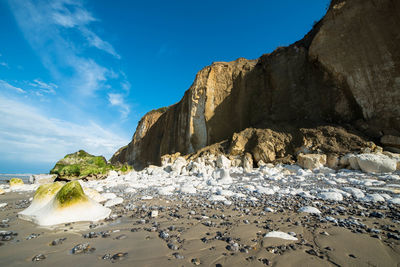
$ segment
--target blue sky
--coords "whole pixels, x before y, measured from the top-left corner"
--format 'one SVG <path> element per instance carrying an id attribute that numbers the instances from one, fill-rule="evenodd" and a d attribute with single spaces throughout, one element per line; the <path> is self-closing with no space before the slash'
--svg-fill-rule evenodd
<path id="1" fill-rule="evenodd" d="M 48 172 L 58 159 L 69 153 L 82 149 L 94 154 L 102 154 L 108 158 L 121 146 L 129 142 L 140 118 L 149 110 L 173 104 L 179 101 L 194 79 L 197 72 L 214 61 L 232 61 L 239 57 L 254 59 L 281 46 L 286 46 L 300 39 L 311 29 L 313 22 L 320 19 L 326 11 L 329 0 L 280 1 L 256 0 L 252 1 L 218 0 L 189 1 L 179 0 L 171 1 L 83 0 L 0 0 L 0 173 L 31 173 Z"/>

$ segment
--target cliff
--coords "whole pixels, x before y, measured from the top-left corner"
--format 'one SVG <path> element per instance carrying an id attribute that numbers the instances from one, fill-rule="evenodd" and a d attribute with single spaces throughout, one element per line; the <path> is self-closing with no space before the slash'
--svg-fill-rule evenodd
<path id="1" fill-rule="evenodd" d="M 301 149 L 321 150 L 326 153 L 341 153 L 372 146 L 367 141 L 372 140 L 378 143 L 385 135 L 400 137 L 400 2 L 395 0 L 333 0 L 325 16 L 303 39 L 287 47 L 280 48 L 255 60 L 238 59 L 232 62 L 217 62 L 199 71 L 191 87 L 186 91 L 181 101 L 170 107 L 164 112 L 148 113 L 141 120 L 131 143 L 117 152 L 112 159 L 113 163 L 128 163 L 139 169 L 149 164 L 160 164 L 161 155 L 174 153 L 189 154 L 210 145 L 227 140 L 224 152 L 232 154 L 232 145 L 240 132 L 247 137 L 251 131 L 242 131 L 248 128 L 256 128 L 256 136 L 265 136 L 259 140 L 269 140 L 267 145 L 261 145 L 256 137 L 251 137 L 250 148 L 244 148 L 240 151 L 250 150 L 255 158 L 264 158 L 271 162 L 284 158 L 292 157 Z M 274 157 L 255 156 L 254 149 L 257 145 L 260 149 L 274 152 Z M 319 138 L 308 138 L 310 131 Z M 328 145 L 323 143 L 332 142 L 336 145 Z"/>

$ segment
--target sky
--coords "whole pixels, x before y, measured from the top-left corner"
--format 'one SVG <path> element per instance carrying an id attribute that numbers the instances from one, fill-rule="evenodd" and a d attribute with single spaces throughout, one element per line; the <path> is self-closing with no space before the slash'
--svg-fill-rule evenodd
<path id="1" fill-rule="evenodd" d="M 173 0 L 169 1 L 103 0 L 0 0 L 0 173 L 48 173 L 57 161 L 67 154 L 83 149 L 92 154 L 104 155 L 108 160 L 118 148 L 129 143 L 140 119 L 146 112 L 178 102 L 192 83 L 198 71 L 215 61 L 231 61 L 241 57 L 255 59 L 281 46 L 286 46 L 302 38 L 325 13 L 330 0 L 284 0 L 280 1 L 264 0 L 241 1 L 231 0 L 205 0 L 201 1 Z"/>

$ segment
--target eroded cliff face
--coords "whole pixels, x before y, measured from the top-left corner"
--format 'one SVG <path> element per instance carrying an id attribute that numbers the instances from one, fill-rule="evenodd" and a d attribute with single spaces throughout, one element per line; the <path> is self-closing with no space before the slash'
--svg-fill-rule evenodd
<path id="1" fill-rule="evenodd" d="M 343 126 L 350 128 L 354 126 L 360 136 L 365 135 L 364 141 L 358 143 L 358 148 L 367 145 L 366 139 L 377 141 L 383 135 L 400 136 L 400 2 L 395 0 L 348 0 L 346 1 L 333 1 L 326 15 L 303 39 L 288 47 L 280 48 L 255 60 L 248 60 L 241 58 L 232 62 L 216 62 L 200 71 L 195 80 L 180 102 L 172 106 L 165 112 L 145 123 L 147 114 L 140 122 L 132 142 L 115 154 L 112 161 L 131 164 L 139 168 L 151 164 L 160 164 L 161 155 L 175 153 L 188 154 L 223 140 L 231 141 L 232 135 L 250 127 L 261 129 L 265 132 L 271 129 L 275 132 L 292 134 L 287 131 L 289 125 L 291 129 L 307 128 L 312 129 L 327 124 Z M 283 142 L 288 146 L 304 145 L 287 140 Z M 275 161 L 288 154 L 275 154 Z M 349 145 L 343 145 L 349 150 L 357 148 Z M 268 144 L 268 146 L 277 146 L 280 142 Z"/>

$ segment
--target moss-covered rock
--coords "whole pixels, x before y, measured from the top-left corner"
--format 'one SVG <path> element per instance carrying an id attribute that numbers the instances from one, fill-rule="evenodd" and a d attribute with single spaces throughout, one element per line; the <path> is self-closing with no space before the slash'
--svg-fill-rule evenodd
<path id="1" fill-rule="evenodd" d="M 64 184 L 57 182 L 39 187 L 35 194 L 34 199 L 30 207 L 18 213 L 18 217 L 25 220 L 31 221 L 39 225 L 47 226 L 80 221 L 99 221 L 109 216 L 111 210 L 105 207 L 88 197 L 78 181 L 72 181 Z"/>
<path id="2" fill-rule="evenodd" d="M 35 193 L 33 198 L 34 200 L 32 201 L 38 200 L 42 200 L 47 199 L 52 197 L 62 188 L 63 184 L 64 183 L 58 182 L 53 182 L 55 183 L 50 183 L 39 186 Z"/>
<path id="3" fill-rule="evenodd" d="M 66 155 L 63 159 L 59 160 L 54 167 L 50 172 L 50 174 L 56 174 L 59 179 L 68 180 L 74 180 L 84 178 L 86 177 L 101 178 L 105 177 L 107 175 L 108 171 L 114 169 L 112 165 L 107 163 L 106 159 L 102 156 L 95 156 L 88 153 L 82 150 L 78 151 L 78 152 Z"/>
<path id="4" fill-rule="evenodd" d="M 63 186 L 64 184 L 60 182 L 53 182 L 55 183 L 50 183 L 39 186 L 34 195 L 31 205 L 26 209 L 20 212 L 19 212 L 18 216 L 23 219 L 28 218 L 34 214 L 39 210 L 48 204 L 55 196 L 58 192 Z"/>
<path id="5" fill-rule="evenodd" d="M 58 192 L 55 198 L 59 207 L 64 207 L 88 201 L 88 197 L 85 194 L 79 182 L 77 181 L 71 181 L 64 185 Z"/>
<path id="6" fill-rule="evenodd" d="M 10 186 L 10 187 L 24 185 L 24 181 L 23 183 L 22 179 L 18 178 L 11 178 L 9 182 Z"/>

